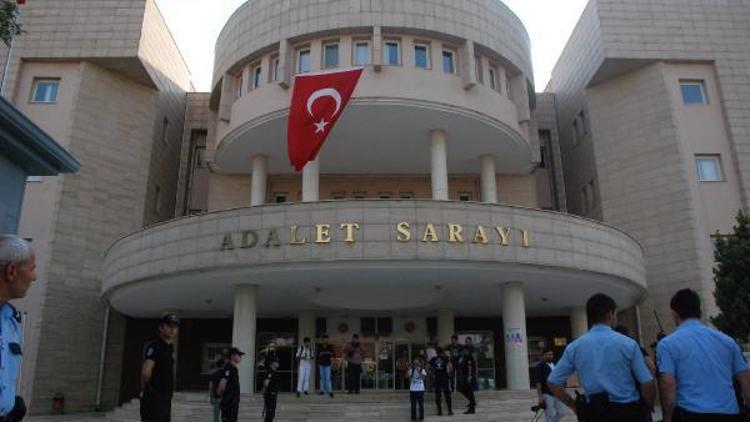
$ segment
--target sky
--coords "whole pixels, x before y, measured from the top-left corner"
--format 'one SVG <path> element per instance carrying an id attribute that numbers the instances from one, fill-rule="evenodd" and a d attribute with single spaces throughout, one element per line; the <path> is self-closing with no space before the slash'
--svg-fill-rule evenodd
<path id="1" fill-rule="evenodd" d="M 156 0 L 173 35 L 190 69 L 195 87 L 200 91 L 209 91 L 213 68 L 214 45 L 219 33 L 230 16 L 245 0 Z M 550 77 L 551 72 L 588 0 L 503 0 L 523 21 L 531 38 L 533 63 L 535 71 L 536 91 L 543 91 Z"/>

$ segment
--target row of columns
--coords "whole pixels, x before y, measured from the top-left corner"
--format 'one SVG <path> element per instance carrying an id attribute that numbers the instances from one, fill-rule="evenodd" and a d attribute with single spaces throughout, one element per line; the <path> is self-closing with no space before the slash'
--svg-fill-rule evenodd
<path id="1" fill-rule="evenodd" d="M 437 200 L 449 200 L 447 154 L 447 137 L 445 131 L 437 129 L 430 132 L 431 179 L 432 189 L 432 199 Z M 251 207 L 265 204 L 267 185 L 268 159 L 266 155 L 259 154 L 252 157 Z M 480 157 L 480 167 L 481 201 L 487 203 L 498 203 L 496 177 L 496 164 L 494 155 L 487 154 Z M 315 202 L 319 200 L 319 186 L 320 168 L 319 159 L 310 162 L 303 168 L 302 181 L 302 202 Z"/>
<path id="2" fill-rule="evenodd" d="M 525 294 L 522 283 L 513 282 L 502 285 L 502 309 L 503 331 L 505 338 L 505 353 L 506 385 L 508 390 L 527 390 L 530 385 L 525 303 Z M 256 352 L 257 285 L 240 285 L 236 287 L 235 295 L 232 344 L 246 353 L 239 367 L 241 385 L 254 387 Z M 449 344 L 454 331 L 455 313 L 449 309 L 440 310 L 437 318 L 438 342 L 442 345 Z M 577 307 L 570 309 L 570 318 L 572 337 L 577 339 L 588 330 L 585 308 Z M 304 337 L 315 338 L 315 313 L 308 311 L 299 313 L 298 343 L 301 344 Z"/>

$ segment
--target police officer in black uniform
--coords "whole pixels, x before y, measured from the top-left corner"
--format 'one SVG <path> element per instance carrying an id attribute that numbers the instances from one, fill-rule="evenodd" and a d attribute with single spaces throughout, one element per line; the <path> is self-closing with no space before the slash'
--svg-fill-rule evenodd
<path id="1" fill-rule="evenodd" d="M 262 392 L 264 400 L 264 422 L 272 422 L 275 416 L 278 392 L 278 377 L 277 372 L 279 365 L 278 360 L 272 360 L 267 367 L 266 379 L 264 381 Z"/>
<path id="2" fill-rule="evenodd" d="M 469 400 L 468 408 L 465 414 L 475 414 L 476 402 L 474 391 L 475 361 L 468 348 L 464 348 L 460 357 L 459 358 L 459 368 L 458 385 L 457 390 Z"/>
<path id="3" fill-rule="evenodd" d="M 141 421 L 146 422 L 169 422 L 171 417 L 171 403 L 174 386 L 174 349 L 173 344 L 179 330 L 180 322 L 175 314 L 166 314 L 159 322 L 159 339 L 148 343 L 145 348 L 144 357 L 141 372 L 141 398 L 140 405 Z"/>
<path id="4" fill-rule="evenodd" d="M 228 361 L 224 368 L 224 371 L 218 385 L 217 391 L 221 398 L 221 416 L 222 422 L 236 422 L 238 417 L 240 394 L 240 385 L 239 380 L 238 367 L 244 354 L 245 354 L 236 347 L 232 347 L 228 353 Z"/>
<path id="5" fill-rule="evenodd" d="M 450 363 L 449 352 L 447 351 L 444 352 L 441 347 L 437 347 L 436 351 L 437 355 L 430 360 L 429 364 L 434 377 L 435 397 L 438 413 L 438 415 L 442 415 L 442 410 L 441 395 L 445 396 L 448 412 L 449 415 L 453 415 L 452 407 L 450 381 L 450 375 L 452 371 L 452 364 Z"/>

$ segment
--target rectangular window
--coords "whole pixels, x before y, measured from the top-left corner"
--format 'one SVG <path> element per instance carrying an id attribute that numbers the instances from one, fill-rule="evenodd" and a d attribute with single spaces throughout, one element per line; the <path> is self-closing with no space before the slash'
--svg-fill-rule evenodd
<path id="1" fill-rule="evenodd" d="M 497 69 L 493 66 L 492 65 L 489 69 L 489 84 L 492 90 L 497 90 L 498 86 L 497 79 Z"/>
<path id="2" fill-rule="evenodd" d="M 333 68 L 339 65 L 339 43 L 330 43 L 324 45 L 324 57 L 323 68 Z"/>
<path id="3" fill-rule="evenodd" d="M 696 155 L 695 161 L 699 181 L 704 182 L 712 182 L 723 181 L 723 172 L 721 166 L 720 155 Z"/>
<path id="4" fill-rule="evenodd" d="M 253 66 L 252 75 L 252 89 L 256 89 L 261 85 L 262 68 L 260 64 L 259 64 L 254 67 Z"/>
<path id="5" fill-rule="evenodd" d="M 32 101 L 34 103 L 55 103 L 58 95 L 60 79 L 40 79 L 34 79 Z"/>
<path id="6" fill-rule="evenodd" d="M 452 74 L 456 73 L 455 52 L 451 50 L 444 49 L 442 53 L 443 61 L 443 69 L 444 73 Z"/>
<path id="7" fill-rule="evenodd" d="M 538 166 L 540 168 L 546 168 L 546 146 L 542 145 L 540 148 L 540 162 Z"/>
<path id="8" fill-rule="evenodd" d="M 244 75 L 245 74 L 241 73 L 240 74 L 236 79 L 236 86 L 237 88 L 236 97 L 239 98 L 241 97 L 243 93 L 243 89 Z"/>
<path id="9" fill-rule="evenodd" d="M 271 58 L 271 65 L 270 78 L 270 82 L 274 82 L 279 81 L 279 78 L 280 60 L 278 56 L 275 56 Z"/>
<path id="10" fill-rule="evenodd" d="M 285 192 L 277 192 L 273 194 L 274 196 L 274 203 L 280 204 L 281 203 L 286 203 L 288 198 L 288 194 Z"/>
<path id="11" fill-rule="evenodd" d="M 392 194 L 391 192 L 379 192 L 378 194 L 378 198 L 381 199 L 391 199 L 393 195 Z"/>
<path id="12" fill-rule="evenodd" d="M 414 58 L 415 62 L 414 64 L 416 68 L 428 69 L 430 67 L 429 52 L 430 49 L 428 44 L 420 43 L 416 43 L 414 47 Z"/>
<path id="13" fill-rule="evenodd" d="M 385 44 L 384 55 L 384 59 L 385 65 L 396 66 L 401 65 L 401 60 L 400 45 L 398 41 L 387 41 Z"/>
<path id="14" fill-rule="evenodd" d="M 228 343 L 204 343 L 203 347 L 201 369 L 201 374 L 204 375 L 213 373 L 218 367 L 218 363 L 224 360 L 227 351 L 232 345 Z"/>
<path id="15" fill-rule="evenodd" d="M 470 192 L 459 192 L 458 197 L 459 195 L 459 200 L 462 201 L 467 202 L 472 200 L 472 193 Z"/>
<path id="16" fill-rule="evenodd" d="M 704 81 L 700 80 L 686 81 L 688 80 L 681 80 L 680 83 L 681 92 L 684 104 L 691 105 L 699 105 L 708 103 L 705 91 L 705 86 Z"/>
<path id="17" fill-rule="evenodd" d="M 484 82 L 483 68 L 481 58 L 479 55 L 475 56 L 475 75 L 478 83 L 483 84 Z"/>
<path id="18" fill-rule="evenodd" d="M 354 65 L 359 66 L 364 66 L 370 64 L 370 51 L 369 42 L 365 41 L 359 41 L 355 43 L 354 52 Z"/>
<path id="19" fill-rule="evenodd" d="M 194 149 L 194 153 L 193 155 L 194 159 L 193 168 L 207 168 L 207 165 L 205 157 L 206 153 L 206 146 L 196 146 Z"/>
<path id="20" fill-rule="evenodd" d="M 367 195 L 366 196 L 366 192 L 365 192 L 359 191 L 361 192 L 354 192 L 353 195 L 354 199 L 359 200 L 365 199 Z"/>
<path id="21" fill-rule="evenodd" d="M 311 71 L 311 53 L 310 49 L 302 49 L 298 51 L 297 60 L 298 61 L 297 70 L 298 73 L 306 73 Z"/>

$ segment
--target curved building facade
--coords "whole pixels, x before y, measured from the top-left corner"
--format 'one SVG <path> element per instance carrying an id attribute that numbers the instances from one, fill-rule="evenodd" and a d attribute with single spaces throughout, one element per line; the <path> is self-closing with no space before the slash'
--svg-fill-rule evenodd
<path id="1" fill-rule="evenodd" d="M 497 0 L 463 1 L 460 8 L 428 1 L 353 2 L 283 2 L 260 0 L 247 2 L 231 16 L 217 42 L 213 93 L 189 101 L 180 191 L 184 217 L 144 229 L 117 241 L 107 252 L 102 293 L 113 309 L 130 317 L 126 338 L 146 337 L 139 322 L 173 309 L 186 319 L 181 338 L 177 382 L 183 389 L 201 385 L 215 355 L 231 344 L 249 353 L 240 371 L 244 384 L 255 384 L 270 344 L 282 353 L 283 384 L 291 390 L 296 374 L 290 350 L 305 337 L 316 338 L 326 332 L 337 347 L 335 361 L 341 361 L 343 344 L 355 333 L 361 334 L 366 350 L 362 388 L 376 390 L 404 389 L 400 362 L 424 352 L 428 343 L 447 344 L 454 333 L 478 343 L 481 388 L 529 389 L 529 364 L 545 347 L 562 347 L 586 329 L 583 305 L 587 296 L 600 291 L 613 295 L 624 309 L 638 303 L 646 288 L 641 247 L 630 236 L 609 226 L 560 213 L 553 172 L 540 139 L 528 36 L 519 19 Z M 286 145 L 287 116 L 296 74 L 363 66 L 365 70 L 351 102 L 317 158 L 296 175 L 288 163 Z M 345 369 L 334 370 L 334 384 L 341 389 Z"/>

